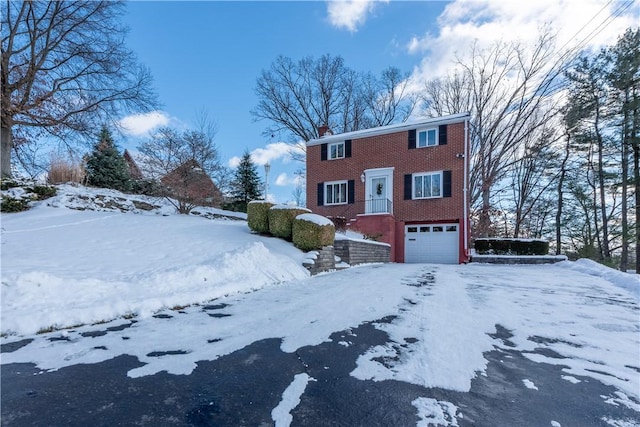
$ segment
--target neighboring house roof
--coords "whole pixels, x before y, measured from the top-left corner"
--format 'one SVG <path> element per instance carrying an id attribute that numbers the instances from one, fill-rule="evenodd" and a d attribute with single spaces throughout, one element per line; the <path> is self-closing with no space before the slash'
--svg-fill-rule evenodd
<path id="1" fill-rule="evenodd" d="M 173 192 L 182 197 L 188 197 L 191 199 L 207 205 L 218 205 L 222 200 L 222 194 L 218 188 L 196 160 L 192 159 L 187 161 L 160 179 L 161 182 L 171 188 Z"/>
<path id="2" fill-rule="evenodd" d="M 317 145 L 329 142 L 343 141 L 347 139 L 353 139 L 369 137 L 397 132 L 427 125 L 434 125 L 456 123 L 461 121 L 470 117 L 470 113 L 460 113 L 447 116 L 432 118 L 426 118 L 395 124 L 373 128 L 355 131 L 332 135 L 327 133 L 324 137 L 310 140 L 305 144 L 308 146 Z"/>
<path id="3" fill-rule="evenodd" d="M 139 180 L 143 178 L 143 175 L 140 169 L 131 154 L 125 149 L 123 156 L 125 160 L 128 165 L 130 177 L 135 180 Z"/>

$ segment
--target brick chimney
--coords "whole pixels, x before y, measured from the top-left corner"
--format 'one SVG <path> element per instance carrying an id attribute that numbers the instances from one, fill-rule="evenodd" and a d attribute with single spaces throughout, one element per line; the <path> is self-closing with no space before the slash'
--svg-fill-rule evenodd
<path id="1" fill-rule="evenodd" d="M 324 125 L 318 127 L 318 134 L 319 138 L 323 138 L 321 137 L 332 135 L 332 133 L 328 125 L 324 124 Z"/>

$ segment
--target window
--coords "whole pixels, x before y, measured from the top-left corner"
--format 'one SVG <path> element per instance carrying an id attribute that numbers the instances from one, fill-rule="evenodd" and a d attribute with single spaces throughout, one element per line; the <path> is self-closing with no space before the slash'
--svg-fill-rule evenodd
<path id="1" fill-rule="evenodd" d="M 413 186 L 412 199 L 420 199 L 442 197 L 442 172 L 433 173 L 413 174 Z"/>
<path id="2" fill-rule="evenodd" d="M 341 181 L 337 182 L 333 182 L 325 183 L 325 205 L 347 204 L 347 181 Z"/>
<path id="3" fill-rule="evenodd" d="M 418 130 L 417 148 L 434 146 L 438 145 L 438 132 L 437 128 L 431 128 L 433 129 Z"/>
<path id="4" fill-rule="evenodd" d="M 345 158 L 345 143 L 343 142 L 339 142 L 337 143 L 333 143 L 328 145 L 329 157 L 328 155 L 329 160 L 331 160 Z"/>

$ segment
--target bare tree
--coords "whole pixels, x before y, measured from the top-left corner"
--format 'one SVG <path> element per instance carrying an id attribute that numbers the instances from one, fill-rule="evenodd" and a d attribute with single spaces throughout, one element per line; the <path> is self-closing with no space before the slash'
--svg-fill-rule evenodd
<path id="1" fill-rule="evenodd" d="M 157 100 L 151 88 L 151 77 L 148 71 L 139 65 L 135 56 L 124 44 L 126 28 L 118 22 L 125 8 L 123 2 L 107 1 L 21 1 L 5 0 L 2 9 L 1 69 L 0 73 L 1 113 L 1 176 L 11 176 L 12 148 L 19 144 L 29 144 L 42 135 L 52 136 L 67 142 L 70 134 L 79 134 L 89 137 L 104 123 L 119 116 L 123 112 L 145 111 L 154 107 Z"/>
<path id="2" fill-rule="evenodd" d="M 545 125 L 558 112 L 551 96 L 557 89 L 556 83 L 562 71 L 566 56 L 555 57 L 554 38 L 546 29 L 531 49 L 517 42 L 510 43 L 498 42 L 487 49 L 480 49 L 476 44 L 472 47 L 469 59 L 457 59 L 457 66 L 460 71 L 443 79 L 427 83 L 424 95 L 425 105 L 432 116 L 470 111 L 473 118 L 471 126 L 471 203 L 478 219 L 474 232 L 480 236 L 487 236 L 491 229 L 492 192 L 497 184 L 505 178 L 513 163 L 518 161 L 517 152 L 529 138 Z"/>
<path id="3" fill-rule="evenodd" d="M 539 132 L 533 133 L 525 140 L 522 152 L 517 154 L 518 161 L 514 162 L 511 172 L 511 179 L 512 201 L 515 214 L 513 232 L 513 237 L 539 237 L 540 224 L 532 218 L 546 212 L 550 206 L 548 194 L 550 189 L 558 177 L 556 169 L 557 154 L 553 130 L 547 127 Z"/>
<path id="4" fill-rule="evenodd" d="M 372 126 L 385 126 L 399 120 L 403 122 L 407 120 L 415 108 L 417 101 L 417 97 L 409 92 L 409 73 L 403 73 L 396 67 L 389 67 L 382 72 L 380 78 L 378 78 L 371 74 L 367 74 L 363 80 L 365 102 Z"/>
<path id="5" fill-rule="evenodd" d="M 219 188 L 214 188 L 207 182 L 214 178 L 226 178 L 225 169 L 221 164 L 217 147 L 214 140 L 215 132 L 215 126 L 212 122 L 205 120 L 200 120 L 198 126 L 202 130 L 188 130 L 181 133 L 171 128 L 166 127 L 160 129 L 145 142 L 138 147 L 141 156 L 140 164 L 146 175 L 161 181 L 170 188 L 162 194 L 170 200 L 176 199 L 175 205 L 179 212 L 188 213 L 196 204 L 220 206 L 222 195 Z"/>
<path id="6" fill-rule="evenodd" d="M 412 112 L 416 102 L 408 90 L 407 76 L 394 67 L 390 67 L 383 71 L 380 77 L 359 73 L 347 67 L 342 57 L 324 55 L 316 60 L 310 57 L 304 58 L 296 62 L 287 57 L 280 56 L 273 62 L 268 70 L 263 70 L 257 81 L 256 93 L 260 102 L 252 112 L 256 120 L 266 119 L 269 123 L 265 133 L 269 135 L 284 132 L 288 134 L 294 144 L 318 138 L 318 126 L 327 125 L 335 133 L 347 132 L 406 120 Z M 303 159 L 304 151 L 298 145 L 291 155 L 298 159 Z"/>
<path id="7" fill-rule="evenodd" d="M 445 78 L 439 78 L 426 82 L 422 96 L 425 110 L 428 115 L 435 117 L 472 111 L 471 87 L 469 81 L 469 76 L 465 73 L 454 72 Z"/>

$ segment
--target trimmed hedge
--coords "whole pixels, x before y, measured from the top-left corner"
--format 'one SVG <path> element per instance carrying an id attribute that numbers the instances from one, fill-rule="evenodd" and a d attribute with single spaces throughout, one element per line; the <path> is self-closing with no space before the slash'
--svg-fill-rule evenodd
<path id="1" fill-rule="evenodd" d="M 474 245 L 476 252 L 481 255 L 487 254 L 504 255 L 547 255 L 549 252 L 549 242 L 544 240 L 528 239 L 502 238 L 480 238 L 475 240 Z"/>
<path id="2" fill-rule="evenodd" d="M 247 220 L 249 228 L 256 233 L 265 234 L 270 234 L 269 221 L 269 210 L 275 204 L 265 201 L 250 201 L 247 206 Z"/>
<path id="3" fill-rule="evenodd" d="M 335 226 L 330 220 L 322 216 L 309 213 L 297 215 L 292 224 L 292 234 L 294 246 L 303 251 L 318 250 L 325 246 L 333 245 L 335 235 Z"/>
<path id="4" fill-rule="evenodd" d="M 275 205 L 270 208 L 268 213 L 269 225 L 269 232 L 274 236 L 284 239 L 288 241 L 292 241 L 292 227 L 293 221 L 298 215 L 312 212 L 308 209 L 283 205 Z"/>

